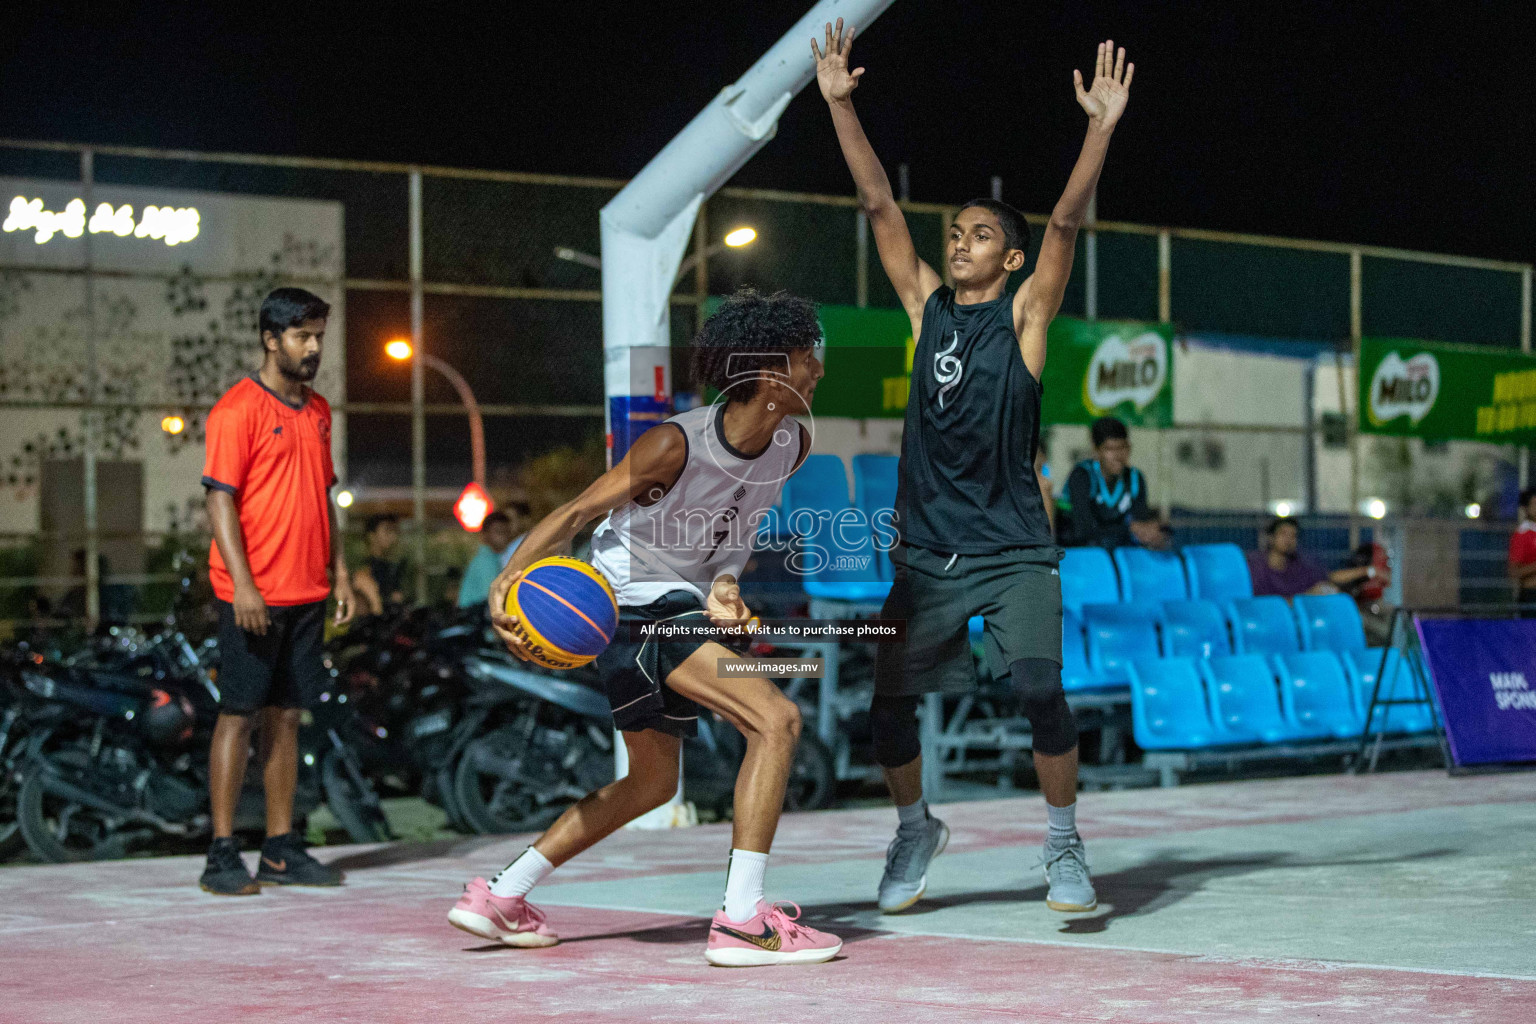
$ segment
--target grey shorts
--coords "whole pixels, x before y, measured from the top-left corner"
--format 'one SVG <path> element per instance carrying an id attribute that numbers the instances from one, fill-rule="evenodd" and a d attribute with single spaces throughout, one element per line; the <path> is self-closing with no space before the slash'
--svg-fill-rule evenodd
<path id="1" fill-rule="evenodd" d="M 968 619 L 980 614 L 985 624 L 983 644 L 993 676 L 1006 677 L 1010 663 L 1019 659 L 1043 659 L 1062 663 L 1062 605 L 1059 568 L 1061 549 L 1055 546 L 1018 548 L 987 555 L 952 555 L 904 545 L 893 550 L 894 582 L 880 617 L 907 621 L 906 641 L 881 645 L 876 649 L 875 692 L 883 696 L 905 696 L 933 692 L 964 692 L 975 686 L 976 680 L 968 633 Z"/>

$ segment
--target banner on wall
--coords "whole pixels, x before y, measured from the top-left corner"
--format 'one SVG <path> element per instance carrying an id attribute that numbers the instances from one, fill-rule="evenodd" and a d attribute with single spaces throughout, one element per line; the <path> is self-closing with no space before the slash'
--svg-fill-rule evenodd
<path id="1" fill-rule="evenodd" d="M 1059 316 L 1049 327 L 1047 361 L 1042 375 L 1043 395 L 1043 417 L 1045 424 L 1087 424 L 1103 416 L 1116 416 L 1132 427 L 1167 427 L 1173 425 L 1173 396 L 1172 325 L 1131 321 L 1088 321 Z"/>
<path id="2" fill-rule="evenodd" d="M 1358 407 L 1361 432 L 1416 437 L 1428 440 L 1468 440 L 1528 445 L 1536 442 L 1536 357 L 1501 350 L 1388 338 L 1364 338 L 1361 342 Z"/>
<path id="3" fill-rule="evenodd" d="M 1415 619 L 1420 640 L 1427 661 L 1454 762 L 1458 765 L 1536 762 L 1536 619 L 1484 620 Z"/>
<path id="4" fill-rule="evenodd" d="M 1117 415 L 1133 426 L 1169 426 L 1173 422 L 1172 329 L 1169 325 L 1122 321 L 1087 321 L 1059 316 L 1049 329 L 1047 365 L 1043 375 L 1044 422 L 1086 424 L 1103 415 Z M 821 305 L 818 311 L 827 343 L 825 375 L 818 387 L 814 406 L 816 415 L 855 418 L 902 418 L 905 413 L 915 347 L 909 318 L 903 310 Z"/>

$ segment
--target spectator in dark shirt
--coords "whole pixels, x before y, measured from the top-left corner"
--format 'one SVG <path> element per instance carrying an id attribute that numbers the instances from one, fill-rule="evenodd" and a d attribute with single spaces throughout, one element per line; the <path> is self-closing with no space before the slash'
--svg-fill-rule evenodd
<path id="1" fill-rule="evenodd" d="M 1299 552 L 1299 527 L 1295 520 L 1285 517 L 1276 517 L 1266 528 L 1266 550 L 1251 552 L 1248 558 L 1254 596 L 1279 596 L 1288 599 L 1301 594 L 1336 593 L 1364 579 L 1375 579 L 1375 566 L 1345 567 L 1327 573 Z"/>
<path id="2" fill-rule="evenodd" d="M 1103 417 L 1092 424 L 1091 435 L 1096 457 L 1078 463 L 1068 476 L 1063 496 L 1058 502 L 1058 537 L 1064 546 L 1100 546 L 1106 548 L 1137 545 L 1153 548 L 1166 548 L 1169 542 L 1169 529 L 1148 505 L 1146 476 L 1129 464 L 1131 448 L 1125 423 L 1111 417 Z"/>
<path id="3" fill-rule="evenodd" d="M 405 573 L 403 561 L 396 556 L 400 535 L 398 516 L 388 513 L 369 515 L 365 523 L 365 539 L 367 547 L 367 557 L 363 565 L 353 572 L 353 589 L 358 603 L 357 615 L 377 615 L 397 612 L 404 604 L 403 582 Z"/>

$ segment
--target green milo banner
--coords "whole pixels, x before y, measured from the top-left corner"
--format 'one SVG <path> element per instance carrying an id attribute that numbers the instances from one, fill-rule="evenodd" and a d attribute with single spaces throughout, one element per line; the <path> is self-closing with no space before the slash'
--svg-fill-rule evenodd
<path id="1" fill-rule="evenodd" d="M 1536 357 L 1496 350 L 1401 339 L 1365 338 L 1361 340 L 1358 407 L 1361 432 L 1417 437 L 1429 440 L 1470 440 L 1528 445 L 1536 441 Z"/>
<path id="2" fill-rule="evenodd" d="M 1172 424 L 1172 328 L 1167 325 L 1120 321 L 1091 322 L 1059 317 L 1051 324 L 1044 377 L 1044 422 L 1086 424 L 1103 415 L 1117 415 L 1132 426 L 1167 426 Z M 905 414 L 914 349 L 910 321 L 903 310 L 824 305 L 818 309 L 827 342 L 826 373 L 818 387 L 814 407 L 815 415 L 856 418 L 901 418 Z"/>
<path id="3" fill-rule="evenodd" d="M 1059 316 L 1049 327 L 1047 358 L 1042 376 L 1043 396 L 1043 420 L 1046 425 L 1071 423 L 1086 424 L 1102 416 L 1116 416 L 1132 427 L 1167 427 L 1173 425 L 1172 348 L 1173 330 L 1171 325 L 1129 321 L 1088 321 Z"/>

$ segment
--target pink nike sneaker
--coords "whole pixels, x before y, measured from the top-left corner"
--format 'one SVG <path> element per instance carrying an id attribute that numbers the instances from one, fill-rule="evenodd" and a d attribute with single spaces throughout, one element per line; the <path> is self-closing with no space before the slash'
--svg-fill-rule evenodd
<path id="1" fill-rule="evenodd" d="M 746 922 L 734 922 L 719 911 L 713 918 L 707 941 L 706 959 L 712 965 L 738 967 L 823 962 L 832 959 L 843 948 L 839 937 L 797 923 L 801 908 L 787 900 L 771 904 L 759 900 L 756 914 Z M 793 907 L 793 917 L 786 913 L 783 907 Z"/>
<path id="2" fill-rule="evenodd" d="M 465 886 L 464 893 L 449 913 L 448 920 L 454 926 L 473 935 L 515 947 L 538 948 L 553 946 L 559 942 L 557 934 L 546 925 L 544 913 L 520 897 L 499 897 L 492 894 L 486 880 L 477 877 Z"/>

